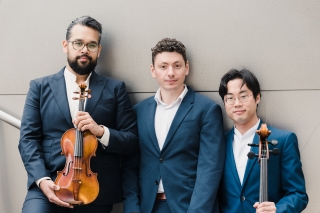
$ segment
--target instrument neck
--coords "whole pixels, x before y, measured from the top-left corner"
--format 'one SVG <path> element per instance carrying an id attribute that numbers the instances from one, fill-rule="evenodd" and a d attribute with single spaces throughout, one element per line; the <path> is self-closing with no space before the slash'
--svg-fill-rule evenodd
<path id="1" fill-rule="evenodd" d="M 74 151 L 74 156 L 77 157 L 82 157 L 83 155 L 83 132 L 79 130 L 76 127 L 76 137 Z M 81 99 L 79 101 L 79 111 L 84 111 L 84 104 L 85 100 Z"/>
<path id="2" fill-rule="evenodd" d="M 261 158 L 260 161 L 260 185 L 259 198 L 259 202 L 261 203 L 267 201 L 268 201 L 268 159 L 266 158 Z"/>

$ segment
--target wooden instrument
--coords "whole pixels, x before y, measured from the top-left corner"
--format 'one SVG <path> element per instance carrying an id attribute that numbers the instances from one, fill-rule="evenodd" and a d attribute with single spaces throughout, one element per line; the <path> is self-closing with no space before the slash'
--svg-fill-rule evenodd
<path id="1" fill-rule="evenodd" d="M 57 172 L 57 177 L 55 181 L 56 185 L 60 186 L 60 190 L 55 191 L 56 196 L 63 201 L 75 205 L 82 205 L 91 203 L 95 200 L 99 193 L 99 184 L 97 178 L 97 174 L 92 172 L 90 168 L 90 157 L 95 156 L 95 152 L 97 148 L 97 138 L 88 130 L 82 132 L 76 128 L 73 128 L 66 131 L 61 138 L 61 144 L 62 154 L 66 156 L 66 163 L 63 170 Z M 79 100 L 79 111 L 84 111 L 84 106 L 85 98 L 90 98 L 91 90 L 85 90 L 87 86 L 83 83 L 79 84 L 80 90 L 80 98 L 72 98 L 75 100 Z M 75 92 L 73 93 L 79 94 L 79 92 Z"/>
<path id="2" fill-rule="evenodd" d="M 247 144 L 250 146 L 259 146 L 259 153 L 257 154 L 251 151 L 248 153 L 248 157 L 251 159 L 255 158 L 253 157 L 258 157 L 260 165 L 260 180 L 259 199 L 259 203 L 265 202 L 268 201 L 268 167 L 269 153 L 271 153 L 274 155 L 279 155 L 280 151 L 276 148 L 272 149 L 274 150 L 269 150 L 268 143 L 272 144 L 273 145 L 277 145 L 278 141 L 274 140 L 268 141 L 267 140 L 268 137 L 271 133 L 270 129 L 269 131 L 266 124 L 261 124 L 261 128 L 258 130 L 256 130 L 256 132 L 260 137 L 260 139 L 259 144 Z"/>

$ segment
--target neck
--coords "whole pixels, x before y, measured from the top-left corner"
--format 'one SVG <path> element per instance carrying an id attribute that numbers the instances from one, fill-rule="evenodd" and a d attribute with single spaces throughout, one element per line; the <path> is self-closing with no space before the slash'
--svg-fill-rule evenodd
<path id="1" fill-rule="evenodd" d="M 184 84 L 183 87 L 179 88 L 180 89 L 172 90 L 168 91 L 161 88 L 160 89 L 161 101 L 166 104 L 168 105 L 172 104 L 176 99 L 177 101 L 177 99 L 183 91 L 184 89 Z"/>
<path id="2" fill-rule="evenodd" d="M 68 64 L 67 66 L 67 70 L 74 74 L 76 77 L 76 83 L 79 84 L 86 81 L 86 80 L 89 75 L 90 74 L 84 75 L 80 75 L 78 74 L 74 71 L 73 70 Z"/>
<path id="3" fill-rule="evenodd" d="M 257 123 L 259 119 L 258 118 L 256 115 L 254 118 L 252 118 L 249 122 L 241 124 L 242 123 L 239 123 L 235 124 L 235 128 L 243 135 Z"/>

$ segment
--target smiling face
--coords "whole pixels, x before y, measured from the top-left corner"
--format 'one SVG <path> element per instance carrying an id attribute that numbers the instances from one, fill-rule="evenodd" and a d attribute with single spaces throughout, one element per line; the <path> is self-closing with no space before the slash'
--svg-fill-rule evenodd
<path id="1" fill-rule="evenodd" d="M 227 83 L 227 93 L 224 97 L 224 100 L 229 97 L 234 97 L 236 99 L 234 104 L 229 104 L 224 102 L 227 115 L 233 120 L 236 127 L 241 133 L 244 133 L 257 123 L 258 119 L 256 111 L 257 109 L 257 105 L 260 101 L 260 94 L 258 94 L 255 100 L 252 92 L 245 83 L 242 87 L 243 81 L 242 79 L 235 79 L 231 80 Z M 246 95 L 249 96 L 246 102 L 242 103 L 240 102 L 238 97 Z"/>
<path id="2" fill-rule="evenodd" d="M 89 27 L 78 24 L 71 29 L 71 35 L 69 41 L 63 40 L 63 50 L 67 55 L 68 62 L 67 66 L 68 70 L 69 70 L 80 75 L 87 75 L 94 70 L 97 63 L 97 58 L 99 57 L 101 49 L 100 45 L 97 52 L 91 52 L 88 50 L 86 45 L 81 49 L 75 50 L 71 41 L 79 41 L 85 44 L 92 43 L 99 44 L 99 32 Z"/>
<path id="3" fill-rule="evenodd" d="M 163 52 L 157 54 L 155 58 L 154 64 L 151 65 L 151 73 L 153 78 L 157 79 L 161 92 L 168 92 L 176 94 L 179 94 L 183 91 L 185 78 L 189 73 L 189 63 L 184 61 L 182 55 L 176 52 Z"/>

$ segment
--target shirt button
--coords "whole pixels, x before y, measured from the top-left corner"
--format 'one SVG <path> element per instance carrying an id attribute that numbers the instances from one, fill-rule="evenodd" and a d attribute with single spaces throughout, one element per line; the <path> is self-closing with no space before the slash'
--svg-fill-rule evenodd
<path id="1" fill-rule="evenodd" d="M 156 185 L 160 184 L 159 183 L 156 179 L 155 184 Z"/>
<path id="2" fill-rule="evenodd" d="M 245 199 L 245 196 L 241 196 L 241 201 L 245 201 L 246 197 Z"/>
<path id="3" fill-rule="evenodd" d="M 158 160 L 162 163 L 165 161 L 163 160 L 165 159 L 161 158 Z"/>

